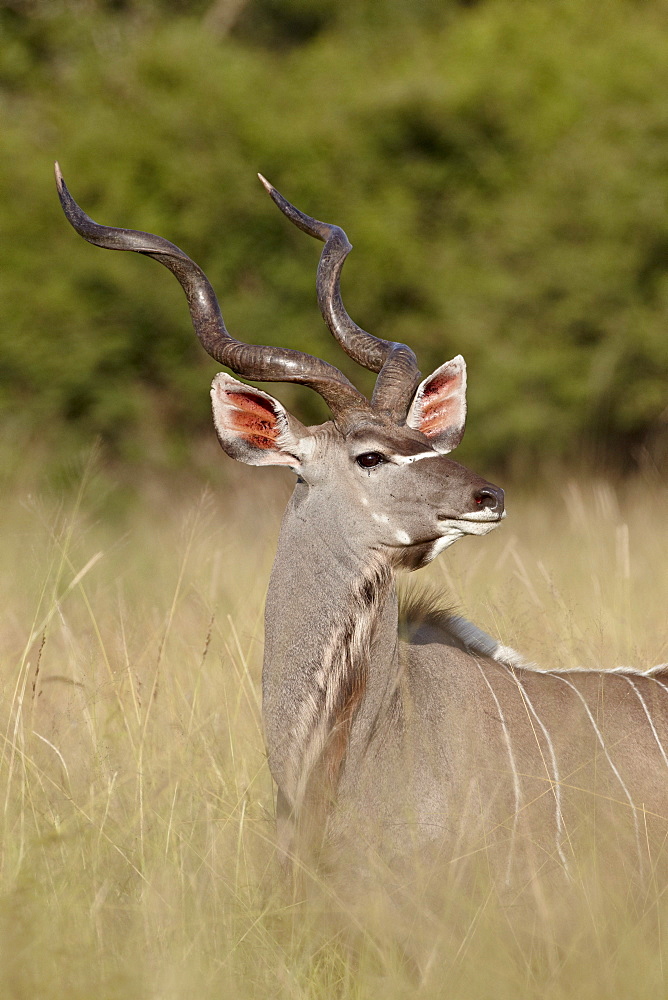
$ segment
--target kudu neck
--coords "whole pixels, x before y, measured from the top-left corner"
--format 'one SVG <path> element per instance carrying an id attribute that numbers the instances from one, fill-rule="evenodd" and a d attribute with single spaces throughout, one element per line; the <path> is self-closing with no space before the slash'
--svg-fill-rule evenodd
<path id="1" fill-rule="evenodd" d="M 387 560 L 378 552 L 365 547 L 350 521 L 350 514 L 337 505 L 323 511 L 306 484 L 298 483 L 284 516 L 266 602 L 263 684 L 263 708 L 270 765 L 276 782 L 292 804 L 296 804 L 305 779 L 326 752 L 332 731 L 346 727 L 373 724 L 388 695 L 388 682 L 397 672 L 397 604 L 392 571 Z"/>

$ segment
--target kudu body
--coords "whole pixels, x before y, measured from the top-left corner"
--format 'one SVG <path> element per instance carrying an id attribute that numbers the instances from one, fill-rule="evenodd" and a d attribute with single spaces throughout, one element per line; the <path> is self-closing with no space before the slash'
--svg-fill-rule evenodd
<path id="1" fill-rule="evenodd" d="M 570 871 L 574 839 L 592 819 L 601 827 L 606 814 L 615 839 L 630 848 L 637 868 L 653 864 L 650 826 L 665 837 L 668 812 L 668 671 L 540 671 L 457 615 L 415 607 L 404 623 L 405 638 L 400 640 L 395 579 L 396 571 L 418 569 L 463 535 L 488 533 L 504 516 L 503 492 L 447 457 L 463 435 L 465 415 L 465 365 L 459 356 L 422 381 L 411 349 L 370 336 L 350 319 L 341 300 L 338 279 L 350 246 L 342 230 L 304 216 L 263 180 L 272 198 L 290 221 L 325 243 L 316 284 L 321 311 L 333 335 L 354 360 L 379 374 L 371 403 L 335 368 L 294 350 L 249 346 L 233 339 L 226 329 L 213 291 L 202 271 L 179 249 L 158 236 L 96 225 L 73 201 L 58 172 L 58 188 L 65 213 L 76 230 L 92 244 L 151 255 L 174 272 L 187 294 L 194 327 L 208 353 L 237 373 L 256 380 L 300 382 L 318 391 L 329 404 L 334 419 L 318 427 L 304 427 L 274 398 L 223 373 L 213 379 L 213 418 L 221 445 L 230 456 L 252 465 L 288 465 L 299 477 L 283 521 L 266 603 L 263 709 L 269 764 L 278 789 L 278 833 L 285 855 L 323 845 L 327 853 L 379 857 L 389 863 L 417 855 L 429 864 L 479 852 L 506 878 L 520 861 Z"/>

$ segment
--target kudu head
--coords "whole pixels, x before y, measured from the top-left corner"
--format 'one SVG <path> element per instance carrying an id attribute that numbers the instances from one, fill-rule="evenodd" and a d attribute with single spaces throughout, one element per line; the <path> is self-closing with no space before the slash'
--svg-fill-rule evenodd
<path id="1" fill-rule="evenodd" d="M 310 513 L 344 526 L 354 543 L 385 555 L 393 566 L 414 569 L 425 564 L 464 534 L 486 534 L 504 517 L 504 492 L 445 456 L 461 442 L 466 416 L 466 370 L 463 358 L 457 355 L 422 382 L 413 351 L 405 345 L 379 339 L 360 328 L 347 314 L 340 295 L 340 273 L 352 246 L 341 228 L 317 221 L 296 209 L 260 175 L 261 181 L 280 210 L 301 230 L 325 243 L 317 270 L 317 293 L 320 310 L 333 336 L 352 359 L 378 375 L 371 401 L 367 400 L 338 369 L 319 359 L 292 349 L 249 345 L 233 338 L 226 328 L 214 291 L 201 269 L 177 247 L 161 237 L 137 231 L 101 226 L 89 218 L 72 199 L 56 164 L 56 177 L 62 208 L 73 227 L 85 240 L 104 248 L 134 251 L 155 258 L 175 274 L 186 294 L 195 331 L 208 354 L 238 374 L 257 381 L 298 382 L 316 390 L 331 408 L 332 420 L 319 426 L 305 427 L 272 396 L 223 372 L 214 378 L 211 391 L 215 427 L 223 450 L 231 457 L 251 465 L 288 465 L 306 487 Z"/>

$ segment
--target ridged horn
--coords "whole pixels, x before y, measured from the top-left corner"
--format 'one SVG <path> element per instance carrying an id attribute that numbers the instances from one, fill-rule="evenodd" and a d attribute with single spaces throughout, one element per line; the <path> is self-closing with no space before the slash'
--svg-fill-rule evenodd
<path id="1" fill-rule="evenodd" d="M 259 174 L 260 179 L 274 202 L 286 217 L 302 231 L 325 243 L 319 262 L 316 283 L 319 307 L 328 328 L 346 353 L 361 366 L 379 373 L 371 402 L 373 410 L 387 412 L 396 419 L 404 420 L 421 376 L 414 352 L 406 345 L 381 339 L 367 332 L 352 320 L 343 304 L 340 291 L 340 277 L 343 265 L 352 247 L 343 229 L 335 225 L 321 222 L 303 213 L 288 201 L 263 175 Z"/>
<path id="2" fill-rule="evenodd" d="M 201 268 L 176 246 L 162 237 L 138 231 L 99 225 L 86 215 L 73 199 L 56 162 L 55 169 L 58 192 L 63 210 L 72 227 L 87 241 L 102 248 L 133 251 L 152 257 L 169 269 L 179 281 L 186 295 L 195 332 L 205 350 L 217 361 L 243 377 L 258 381 L 293 382 L 305 385 L 319 393 L 329 406 L 335 419 L 342 423 L 354 413 L 370 411 L 369 402 L 338 369 L 320 359 L 292 349 L 247 344 L 232 337 L 226 328 L 216 296 L 210 283 Z"/>

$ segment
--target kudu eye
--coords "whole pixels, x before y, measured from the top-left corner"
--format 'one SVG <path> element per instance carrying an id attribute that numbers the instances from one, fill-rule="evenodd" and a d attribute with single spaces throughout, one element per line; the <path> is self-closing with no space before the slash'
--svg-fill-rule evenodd
<path id="1" fill-rule="evenodd" d="M 366 469 L 372 468 L 384 462 L 385 462 L 385 457 L 381 454 L 377 452 L 367 452 L 369 453 L 364 453 L 356 457 L 356 461 L 359 466 Z"/>

